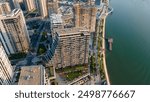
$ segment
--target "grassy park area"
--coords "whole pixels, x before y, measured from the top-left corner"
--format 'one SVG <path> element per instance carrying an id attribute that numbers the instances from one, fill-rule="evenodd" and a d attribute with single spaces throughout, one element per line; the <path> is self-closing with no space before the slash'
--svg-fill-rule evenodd
<path id="1" fill-rule="evenodd" d="M 71 81 L 75 79 L 76 78 L 77 78 L 82 75 L 82 72 L 81 71 L 77 71 L 75 72 L 71 72 L 66 75 L 66 79 L 69 81 Z"/>
<path id="2" fill-rule="evenodd" d="M 56 72 L 60 74 L 61 76 L 62 77 L 66 79 L 67 81 L 71 81 L 87 73 L 88 71 L 88 66 L 86 65 L 78 65 L 74 66 L 71 66 L 63 68 L 57 69 L 56 68 Z"/>

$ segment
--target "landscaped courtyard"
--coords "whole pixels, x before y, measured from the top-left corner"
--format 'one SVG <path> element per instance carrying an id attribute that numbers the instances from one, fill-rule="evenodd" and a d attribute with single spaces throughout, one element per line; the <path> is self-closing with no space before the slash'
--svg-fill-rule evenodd
<path id="1" fill-rule="evenodd" d="M 80 77 L 88 72 L 88 66 L 86 65 L 78 65 L 76 66 L 68 67 L 64 68 L 56 69 L 56 74 L 57 72 L 60 76 L 61 77 L 66 80 L 68 81 L 72 81 L 75 80 L 75 79 Z"/>

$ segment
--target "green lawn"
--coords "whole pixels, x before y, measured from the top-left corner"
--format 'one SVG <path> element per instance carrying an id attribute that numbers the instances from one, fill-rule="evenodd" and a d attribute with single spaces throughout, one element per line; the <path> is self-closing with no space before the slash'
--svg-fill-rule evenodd
<path id="1" fill-rule="evenodd" d="M 82 75 L 81 71 L 75 71 L 77 72 L 72 72 L 67 74 L 66 77 L 67 80 L 70 81 L 75 80 L 73 79 L 77 78 Z"/>
<path id="2" fill-rule="evenodd" d="M 75 65 L 77 66 L 68 67 L 60 69 L 56 69 L 56 72 L 59 73 L 64 73 L 62 75 L 64 76 L 61 76 L 65 78 L 69 81 L 75 80 L 74 79 L 79 77 L 86 73 L 87 73 L 88 69 L 87 71 L 88 67 L 87 65 Z"/>

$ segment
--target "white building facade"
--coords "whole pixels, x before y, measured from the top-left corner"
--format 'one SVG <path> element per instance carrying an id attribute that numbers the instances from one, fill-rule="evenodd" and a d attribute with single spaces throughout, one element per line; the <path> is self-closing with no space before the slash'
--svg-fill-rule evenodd
<path id="1" fill-rule="evenodd" d="M 0 43 L 0 53 L 1 51 L 0 56 L 0 85 L 7 85 L 11 84 L 13 75 L 13 67 L 12 67 L 8 58 L 4 50 L 2 45 Z"/>

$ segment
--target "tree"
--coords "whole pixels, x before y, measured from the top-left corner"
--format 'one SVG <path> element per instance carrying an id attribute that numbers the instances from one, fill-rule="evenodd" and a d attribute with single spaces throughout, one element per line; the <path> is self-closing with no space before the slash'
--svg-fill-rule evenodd
<path id="1" fill-rule="evenodd" d="M 40 54 L 43 54 L 44 53 L 44 49 L 40 48 L 39 51 Z"/>

